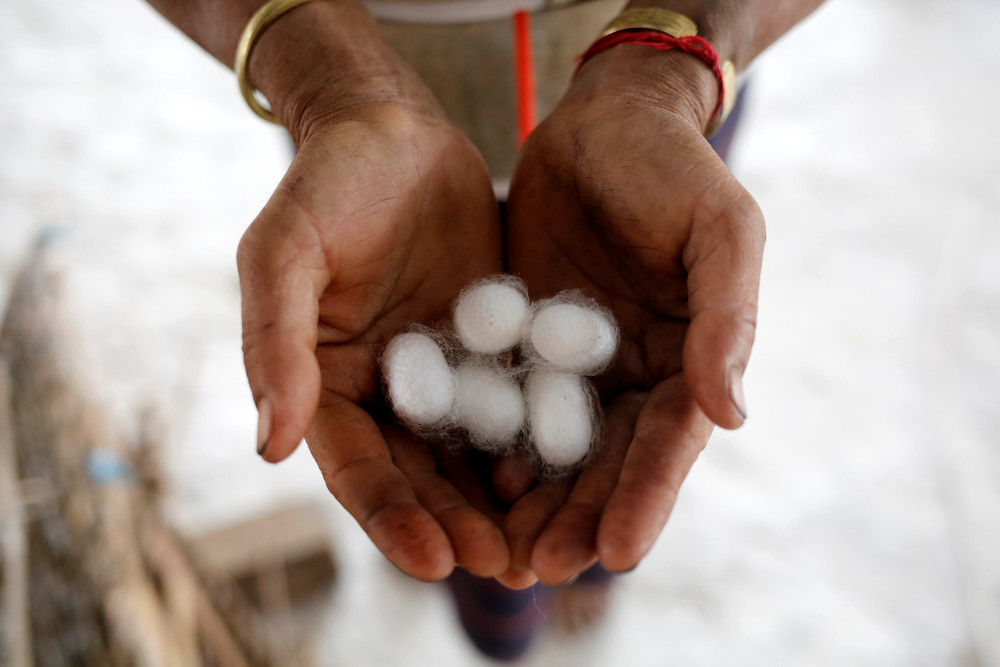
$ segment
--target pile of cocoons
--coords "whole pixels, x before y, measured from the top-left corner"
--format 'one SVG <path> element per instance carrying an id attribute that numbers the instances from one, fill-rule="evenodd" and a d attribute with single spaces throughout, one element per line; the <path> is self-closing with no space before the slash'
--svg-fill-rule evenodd
<path id="1" fill-rule="evenodd" d="M 381 362 L 386 395 L 398 419 L 421 437 L 467 442 L 479 449 L 496 454 L 507 454 L 519 447 L 528 447 L 542 468 L 555 473 L 574 470 L 585 464 L 600 436 L 600 403 L 588 376 L 598 375 L 611 364 L 617 350 L 619 334 L 612 314 L 577 291 L 562 292 L 552 298 L 530 303 L 524 283 L 512 275 L 498 275 L 470 284 L 457 298 L 453 308 L 453 330 L 432 330 L 417 326 L 393 338 L 386 347 Z"/>

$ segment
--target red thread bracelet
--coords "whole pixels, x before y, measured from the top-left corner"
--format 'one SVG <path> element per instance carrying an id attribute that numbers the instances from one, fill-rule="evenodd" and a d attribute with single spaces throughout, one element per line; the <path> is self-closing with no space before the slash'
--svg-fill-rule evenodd
<path id="1" fill-rule="evenodd" d="M 590 58 L 606 50 L 623 45 L 642 45 L 665 51 L 677 49 L 696 56 L 710 66 L 717 80 L 720 92 L 717 104 L 709 121 L 709 128 L 723 112 L 725 97 L 727 93 L 719 56 L 712 46 L 703 38 L 695 36 L 674 37 L 666 33 L 655 30 L 643 29 L 629 29 L 612 33 L 597 40 L 577 59 L 577 71 Z"/>

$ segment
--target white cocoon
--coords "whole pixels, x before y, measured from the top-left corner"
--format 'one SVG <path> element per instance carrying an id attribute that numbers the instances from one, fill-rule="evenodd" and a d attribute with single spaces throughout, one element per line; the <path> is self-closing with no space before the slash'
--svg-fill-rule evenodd
<path id="1" fill-rule="evenodd" d="M 470 351 L 482 354 L 495 354 L 511 349 L 520 342 L 529 308 L 526 292 L 518 279 L 507 276 L 479 282 L 466 289 L 459 297 L 454 310 L 454 326 L 457 334 L 464 346 Z"/>
<path id="2" fill-rule="evenodd" d="M 594 434 L 594 404 L 582 378 L 575 375 L 550 371 L 535 371 L 529 376 L 525 388 L 531 439 L 544 461 L 554 467 L 566 467 L 574 465 L 583 460 L 589 453 Z"/>
<path id="3" fill-rule="evenodd" d="M 520 388 L 496 366 L 465 364 L 455 370 L 458 390 L 455 410 L 457 422 L 468 432 L 474 443 L 484 449 L 497 449 L 513 443 L 523 426 L 525 411 L 524 401 Z"/>
<path id="4" fill-rule="evenodd" d="M 601 309 L 563 301 L 552 301 L 542 305 L 536 313 L 530 329 L 530 343 L 540 357 L 560 370 L 576 373 L 590 374 L 601 370 L 610 362 L 616 352 L 618 341 L 618 332 L 613 320 Z"/>
<path id="5" fill-rule="evenodd" d="M 430 426 L 445 419 L 451 413 L 456 391 L 456 381 L 441 349 L 431 337 L 422 333 L 411 332 L 398 335 L 391 340 L 384 353 L 382 363 L 390 401 L 395 412 L 402 419 L 418 426 Z"/>

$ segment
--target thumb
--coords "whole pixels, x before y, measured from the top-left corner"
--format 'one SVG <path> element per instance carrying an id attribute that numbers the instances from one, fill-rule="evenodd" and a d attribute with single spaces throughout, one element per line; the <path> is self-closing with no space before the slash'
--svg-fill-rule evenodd
<path id="1" fill-rule="evenodd" d="M 304 436 L 317 408 L 321 381 L 316 354 L 319 299 L 329 280 L 324 254 L 310 225 L 269 214 L 267 208 L 245 233 L 240 243 L 237 255 L 242 300 L 243 350 L 247 375 L 258 413 L 257 452 L 268 462 L 278 462 L 290 455 Z"/>
<path id="2" fill-rule="evenodd" d="M 684 251 L 684 261 L 688 274 L 689 312 L 690 320 L 683 351 L 683 367 L 694 397 L 705 414 L 717 425 L 731 429 L 741 427 L 747 415 L 742 383 L 742 376 L 748 362 L 755 334 L 759 281 L 765 234 L 763 217 L 755 201 L 731 176 L 726 182 L 715 187 L 731 190 L 726 197 L 713 197 L 708 192 L 703 199 L 704 204 L 695 216 L 691 237 Z"/>

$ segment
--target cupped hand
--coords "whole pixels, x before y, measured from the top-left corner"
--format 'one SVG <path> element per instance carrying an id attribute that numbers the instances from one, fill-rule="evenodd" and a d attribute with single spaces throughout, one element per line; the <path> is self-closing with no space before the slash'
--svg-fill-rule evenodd
<path id="1" fill-rule="evenodd" d="M 596 382 L 605 406 L 605 433 L 598 456 L 577 476 L 538 483 L 512 506 L 503 525 L 511 549 L 512 569 L 500 579 L 513 582 L 533 571 L 544 583 L 562 583 L 598 561 L 612 571 L 630 570 L 647 554 L 665 524 L 683 480 L 708 439 L 714 423 L 727 428 L 738 428 L 745 418 L 741 379 L 753 342 L 764 227 L 760 210 L 701 135 L 717 93 L 707 67 L 689 55 L 622 46 L 586 62 L 566 97 L 524 145 L 510 191 L 507 251 L 510 270 L 524 278 L 534 299 L 569 288 L 581 289 L 615 312 L 623 337 L 615 365 Z"/>
<path id="2" fill-rule="evenodd" d="M 397 104 L 383 103 L 311 125 L 299 138 L 297 155 L 282 182 L 240 243 L 238 259 L 243 304 L 244 350 L 248 379 L 260 414 L 259 447 L 263 458 L 274 463 L 288 457 L 304 435 L 330 490 L 390 560 L 409 575 L 426 580 L 442 579 L 458 563 L 476 574 L 493 575 L 508 567 L 508 549 L 496 521 L 471 506 L 467 498 L 478 491 L 463 490 L 440 475 L 442 454 L 430 450 L 380 414 L 378 357 L 387 339 L 413 323 L 432 323 L 447 316 L 452 299 L 470 280 L 502 270 L 498 211 L 484 162 L 470 142 L 436 113 L 418 113 Z M 452 478 L 462 480 L 466 471 L 453 461 Z"/>

